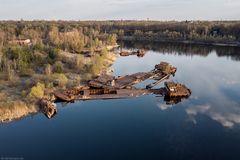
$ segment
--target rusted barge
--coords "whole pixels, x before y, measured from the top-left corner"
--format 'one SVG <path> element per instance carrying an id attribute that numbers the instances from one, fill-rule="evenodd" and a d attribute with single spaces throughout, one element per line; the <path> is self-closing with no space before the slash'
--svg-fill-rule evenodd
<path id="1" fill-rule="evenodd" d="M 141 49 L 140 49 L 136 51 L 122 51 L 120 52 L 120 56 L 124 56 L 137 55 L 139 57 L 144 57 L 145 53 L 146 53 L 145 50 Z"/>
<path id="2" fill-rule="evenodd" d="M 55 105 L 55 100 L 56 100 L 54 96 L 54 99 L 52 99 L 48 97 L 44 97 L 40 100 L 39 104 L 40 102 L 41 109 L 40 107 L 41 112 L 43 112 L 47 118 L 52 118 L 57 112 L 56 103 Z"/>
<path id="3" fill-rule="evenodd" d="M 177 83 L 170 81 L 165 83 L 165 87 L 156 89 L 151 89 L 164 80 L 168 79 L 172 75 L 174 75 L 177 70 L 175 67 L 166 62 L 162 62 L 159 64 L 157 64 L 153 70 L 148 72 L 141 72 L 133 74 L 120 77 L 116 77 L 107 75 L 100 76 L 93 80 L 89 81 L 88 85 L 75 87 L 71 89 L 63 90 L 56 91 L 53 93 L 55 98 L 43 98 L 40 102 L 43 111 L 46 116 L 50 118 L 56 114 L 56 107 L 55 102 L 58 101 L 69 102 L 73 102 L 76 100 L 88 100 L 111 99 L 117 99 L 135 97 L 152 94 L 159 96 L 164 96 L 167 104 L 171 104 L 180 102 L 182 97 L 187 97 L 191 95 L 191 90 L 186 87 L 185 85 Z M 151 84 L 147 85 L 145 89 L 138 89 L 132 86 L 148 79 L 156 80 Z"/>
<path id="4" fill-rule="evenodd" d="M 140 83 L 148 79 L 158 80 L 157 81 L 157 82 L 148 86 L 148 88 L 152 88 L 153 87 L 162 81 L 168 78 L 172 75 L 174 75 L 177 70 L 176 67 L 173 66 L 168 63 L 164 62 L 159 63 L 161 64 L 156 65 L 154 69 L 152 71 L 146 72 L 140 72 L 129 75 L 121 76 L 117 77 L 109 76 L 110 75 L 99 76 L 99 77 L 95 79 L 90 81 L 88 85 L 92 88 L 97 88 L 112 89 L 114 88 L 119 89 L 130 88 L 134 85 L 138 83 Z"/>
<path id="5" fill-rule="evenodd" d="M 138 97 L 151 94 L 156 94 L 162 96 L 164 95 L 165 91 L 165 89 L 164 88 L 156 89 L 138 89 L 134 88 L 130 89 L 94 89 L 90 88 L 88 89 L 84 89 L 76 91 L 76 89 L 75 88 L 74 94 L 68 94 L 65 92 L 56 92 L 55 95 L 56 96 L 58 100 L 66 102 L 72 102 L 76 100 L 87 100 L 114 99 L 118 99 L 134 97 Z"/>
<path id="6" fill-rule="evenodd" d="M 135 73 L 133 74 L 120 77 L 116 77 L 108 75 L 104 75 L 100 76 L 93 80 L 89 81 L 88 85 L 83 87 L 75 87 L 75 88 L 63 91 L 58 91 L 53 94 L 62 101 L 71 102 L 75 100 L 79 100 L 102 99 L 111 99 L 131 97 L 135 97 L 140 96 L 146 94 L 155 93 L 162 89 L 154 90 L 150 88 L 152 88 L 164 80 L 169 78 L 172 75 L 174 75 L 177 69 L 173 66 L 166 62 L 162 62 L 156 66 L 152 71 Z M 157 81 L 147 86 L 146 85 L 146 89 L 136 89 L 132 86 L 148 79 L 152 79 Z"/>
<path id="7" fill-rule="evenodd" d="M 185 85 L 178 83 L 176 83 L 172 81 L 168 82 L 165 82 L 165 86 L 167 93 L 166 91 L 166 96 L 173 97 L 189 97 L 187 96 L 191 95 L 191 90 L 186 87 Z"/>
<path id="8" fill-rule="evenodd" d="M 140 96 L 152 94 L 160 96 L 165 96 L 170 98 L 181 97 L 187 97 L 191 94 L 191 90 L 186 87 L 185 85 L 179 83 L 169 82 L 165 82 L 165 87 L 156 89 L 138 89 L 134 88 L 124 89 L 101 89 L 81 87 L 72 89 L 67 91 L 57 92 L 54 93 L 57 99 L 61 101 L 70 102 L 72 102 L 76 100 L 89 100 L 108 99 L 117 99 L 133 97 L 138 97 Z"/>

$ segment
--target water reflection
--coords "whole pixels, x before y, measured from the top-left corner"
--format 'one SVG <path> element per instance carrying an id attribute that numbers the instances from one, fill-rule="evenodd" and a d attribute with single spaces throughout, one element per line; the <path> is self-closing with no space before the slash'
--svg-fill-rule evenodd
<path id="1" fill-rule="evenodd" d="M 121 42 L 122 49 L 123 48 L 131 48 L 129 49 L 143 48 L 147 50 L 151 50 L 157 52 L 159 52 L 163 54 L 170 54 L 181 55 L 190 56 L 197 55 L 205 57 L 212 53 L 212 52 L 216 52 L 217 56 L 220 57 L 227 57 L 233 59 L 231 60 L 239 61 L 240 59 L 240 47 L 236 47 L 218 46 L 213 46 L 199 45 L 191 44 L 171 43 L 158 43 L 140 42 Z"/>
<path id="2" fill-rule="evenodd" d="M 195 125 L 200 120 L 202 116 L 207 116 L 214 121 L 219 123 L 224 127 L 232 128 L 236 125 L 240 123 L 240 73 L 240 65 L 238 61 L 240 60 L 240 48 L 236 47 L 220 47 L 196 45 L 160 43 L 124 43 L 123 46 L 129 49 L 137 49 L 142 48 L 148 50 L 146 57 L 142 60 L 131 58 L 131 63 L 127 58 L 116 61 L 115 68 L 120 67 L 120 70 L 125 70 L 119 66 L 121 65 L 131 65 L 131 72 L 139 69 L 146 68 L 150 65 L 156 63 L 156 61 L 161 60 L 167 61 L 175 65 L 179 69 L 176 75 L 175 79 L 189 85 L 193 92 L 193 94 L 190 99 L 179 105 L 180 100 L 174 100 L 172 107 L 164 103 L 156 105 L 162 110 L 166 110 L 170 108 L 179 106 L 183 107 L 186 113 Z M 171 105 L 172 100 L 166 102 Z M 135 64 L 132 63 L 135 59 Z M 142 62 L 148 63 L 146 65 Z"/>

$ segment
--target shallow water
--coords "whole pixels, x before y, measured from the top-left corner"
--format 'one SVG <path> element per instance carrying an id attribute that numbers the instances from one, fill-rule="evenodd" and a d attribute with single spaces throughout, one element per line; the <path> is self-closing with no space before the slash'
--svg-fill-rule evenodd
<path id="1" fill-rule="evenodd" d="M 152 95 L 128 99 L 114 100 L 87 101 L 70 104 L 58 104 L 58 113 L 54 118 L 49 120 L 42 114 L 27 117 L 15 122 L 0 125 L 0 157 L 15 157 L 27 159 L 141 159 L 158 159 L 162 158 L 167 159 L 240 159 L 239 149 L 240 147 L 240 60 L 240 49 L 236 48 L 198 46 L 174 44 L 125 44 L 125 47 L 130 49 L 143 48 L 149 49 L 143 58 L 138 58 L 137 56 L 119 57 L 112 67 L 114 71 L 114 75 L 122 75 L 151 70 L 155 65 L 161 61 L 166 61 L 177 67 L 177 72 L 173 80 L 183 83 L 192 90 L 192 94 L 190 98 L 184 99 L 180 103 L 173 105 L 166 105 L 163 98 Z M 138 87 L 144 87 L 145 83 L 138 85 Z"/>

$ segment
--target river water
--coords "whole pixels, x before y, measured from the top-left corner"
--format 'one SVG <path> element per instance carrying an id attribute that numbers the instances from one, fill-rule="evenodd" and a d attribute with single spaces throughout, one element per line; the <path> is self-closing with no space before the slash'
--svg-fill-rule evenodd
<path id="1" fill-rule="evenodd" d="M 53 118 L 49 120 L 42 114 L 26 117 L 20 120 L 5 124 L 0 125 L 0 158 L 39 159 L 102 159 L 106 160 L 121 159 L 153 160 L 158 159 L 197 159 L 202 160 L 219 159 L 240 159 L 240 49 L 232 47 L 211 47 L 195 45 L 171 44 L 129 44 L 122 44 L 123 48 L 133 49 L 144 48 L 148 51 L 142 59 L 136 56 L 122 57 L 118 57 L 116 61 L 112 67 L 114 75 L 122 75 L 151 70 L 154 66 L 162 61 L 168 62 L 177 67 L 177 74 L 170 79 L 184 84 L 192 90 L 192 95 L 187 99 L 183 99 L 178 104 L 167 105 L 163 97 L 159 97 L 152 95 L 127 99 L 114 100 L 82 101 L 70 104 L 58 103 L 58 114 Z M 145 83 L 136 86 L 139 87 L 144 87 Z"/>

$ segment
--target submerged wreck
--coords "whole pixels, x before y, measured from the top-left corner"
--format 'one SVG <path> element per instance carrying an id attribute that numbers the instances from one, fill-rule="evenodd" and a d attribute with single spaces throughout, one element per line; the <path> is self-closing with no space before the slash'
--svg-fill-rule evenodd
<path id="1" fill-rule="evenodd" d="M 43 113 L 49 118 L 53 117 L 56 113 L 56 106 L 55 102 L 59 101 L 62 102 L 73 102 L 76 100 L 88 100 L 111 99 L 116 99 L 136 97 L 152 94 L 159 96 L 164 96 L 164 100 L 166 101 L 166 104 L 172 104 L 181 102 L 181 99 L 187 97 L 191 95 L 191 91 L 184 85 L 179 83 L 171 82 L 165 82 L 165 87 L 156 89 L 152 88 L 159 84 L 163 81 L 170 78 L 170 76 L 174 76 L 177 70 L 177 68 L 173 66 L 166 62 L 162 62 L 156 65 L 154 69 L 148 72 L 141 72 L 123 76 L 116 77 L 108 75 L 103 75 L 96 78 L 88 82 L 87 86 L 81 86 L 75 87 L 71 89 L 55 91 L 53 94 L 55 98 L 43 98 L 40 103 L 43 109 Z M 150 79 L 155 81 L 145 87 L 147 88 L 139 89 L 135 88 L 134 85 Z"/>

